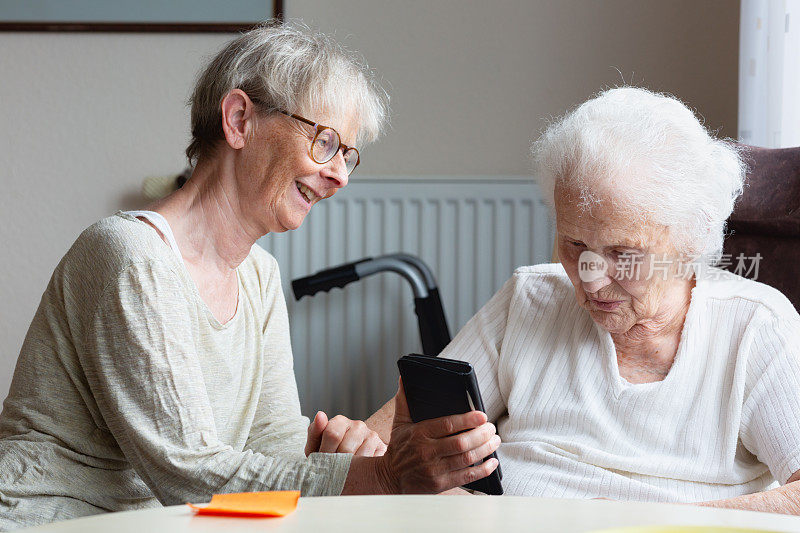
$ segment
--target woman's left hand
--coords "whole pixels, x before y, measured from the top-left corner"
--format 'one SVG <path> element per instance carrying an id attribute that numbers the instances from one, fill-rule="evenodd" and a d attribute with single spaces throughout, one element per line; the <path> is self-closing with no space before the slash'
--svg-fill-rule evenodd
<path id="1" fill-rule="evenodd" d="M 387 446 L 380 438 L 377 433 L 369 429 L 363 421 L 357 420 L 350 420 L 340 414 L 329 420 L 324 412 L 320 411 L 316 415 L 314 419 L 309 426 L 305 454 L 308 455 L 315 452 L 328 453 L 352 453 L 356 456 L 364 456 L 371 457 L 384 455 Z"/>

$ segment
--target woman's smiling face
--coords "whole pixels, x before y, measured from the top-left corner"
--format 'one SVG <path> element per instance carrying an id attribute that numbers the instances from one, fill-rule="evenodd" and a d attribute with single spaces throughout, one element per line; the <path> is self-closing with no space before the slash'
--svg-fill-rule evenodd
<path id="1" fill-rule="evenodd" d="M 348 177 L 341 150 L 328 163 L 318 164 L 311 158 L 309 150 L 314 134 L 314 128 L 285 115 L 278 113 L 263 117 L 257 117 L 254 123 L 254 129 L 237 162 L 236 174 L 240 189 L 239 196 L 250 220 L 258 220 L 258 224 L 265 232 L 282 232 L 298 228 L 313 205 L 323 199 L 331 197 L 339 189 L 347 185 Z M 340 134 L 344 143 L 354 140 L 357 134 L 355 120 L 346 118 L 337 120 L 321 114 L 311 114 L 312 119 L 335 128 Z"/>
<path id="2" fill-rule="evenodd" d="M 572 191 L 557 190 L 555 196 L 557 231 L 556 239 L 559 258 L 575 289 L 575 295 L 580 305 L 588 311 L 595 322 L 613 335 L 627 333 L 633 326 L 658 317 L 674 297 L 683 297 L 680 287 L 686 282 L 678 276 L 681 264 L 671 243 L 669 229 L 659 225 L 638 223 L 611 201 L 602 201 L 589 209 L 580 207 L 580 195 Z"/>

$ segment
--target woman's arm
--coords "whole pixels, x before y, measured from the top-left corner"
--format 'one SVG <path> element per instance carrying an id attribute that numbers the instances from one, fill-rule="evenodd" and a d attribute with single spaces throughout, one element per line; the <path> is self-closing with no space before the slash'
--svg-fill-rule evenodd
<path id="1" fill-rule="evenodd" d="M 118 274 L 99 297 L 85 337 L 77 348 L 79 359 L 104 424 L 116 441 L 130 464 L 162 503 L 171 504 L 205 500 L 213 493 L 290 489 L 299 489 L 305 494 L 339 494 L 351 461 L 348 455 L 320 454 L 307 460 L 302 453 L 302 440 L 297 454 L 277 450 L 267 455 L 248 450 L 238 451 L 223 441 L 218 435 L 201 365 L 202 349 L 193 333 L 193 320 L 178 275 L 164 265 L 150 262 L 133 264 Z"/>
<path id="2" fill-rule="evenodd" d="M 268 256 L 270 276 L 264 285 L 262 297 L 265 319 L 261 334 L 263 341 L 263 366 L 261 390 L 249 435 L 244 447 L 260 453 L 268 454 L 285 452 L 308 455 L 312 453 L 351 453 L 368 456 L 382 455 L 386 446 L 375 433 L 368 429 L 363 422 L 349 419 L 340 415 L 329 419 L 325 413 L 319 411 L 310 424 L 301 414 L 290 340 L 288 315 L 281 285 L 279 266 L 273 256 Z"/>
<path id="3" fill-rule="evenodd" d="M 800 470 L 793 474 L 786 484 L 780 487 L 766 491 L 723 500 L 702 502 L 696 505 L 719 508 L 726 508 L 796 515 L 800 515 Z"/>
<path id="4" fill-rule="evenodd" d="M 745 448 L 767 466 L 775 479 L 786 484 L 771 490 L 718 501 L 702 502 L 705 506 L 726 507 L 791 514 L 800 514 L 800 418 L 800 353 L 797 342 L 800 338 L 800 318 L 787 299 L 783 317 L 778 317 L 770 314 L 752 328 L 750 353 L 748 354 L 741 416 L 740 439 Z"/>
<path id="5" fill-rule="evenodd" d="M 395 398 L 393 398 L 388 401 L 377 411 L 365 421 L 368 428 L 377 433 L 383 442 L 388 444 L 391 438 L 392 422 L 393 424 Z"/>

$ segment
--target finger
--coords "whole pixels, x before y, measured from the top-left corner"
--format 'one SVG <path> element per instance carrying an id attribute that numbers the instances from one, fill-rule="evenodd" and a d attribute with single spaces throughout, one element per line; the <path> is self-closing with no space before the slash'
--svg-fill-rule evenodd
<path id="1" fill-rule="evenodd" d="M 323 432 L 328 422 L 327 416 L 323 411 L 318 411 L 316 414 L 314 419 L 309 426 L 305 453 L 307 455 L 318 451 L 320 446 Z"/>
<path id="2" fill-rule="evenodd" d="M 492 437 L 496 435 L 496 429 L 494 425 L 490 423 L 485 423 L 471 430 L 455 435 L 439 439 L 435 444 L 439 456 L 448 456 L 466 453 L 479 447 L 489 442 Z"/>
<path id="3" fill-rule="evenodd" d="M 347 431 L 349 420 L 339 414 L 337 416 L 329 420 L 322 435 L 319 451 L 323 453 L 336 453 Z"/>
<path id="4" fill-rule="evenodd" d="M 315 416 L 314 420 L 312 422 L 309 426 L 309 434 L 319 439 L 328 423 L 328 418 L 325 412 L 321 411 L 318 411 Z"/>
<path id="5" fill-rule="evenodd" d="M 398 382 L 398 391 L 395 397 L 394 416 L 393 425 L 400 423 L 412 423 L 412 421 L 407 402 L 401 377 Z"/>
<path id="6" fill-rule="evenodd" d="M 385 455 L 386 452 L 388 448 L 388 445 L 381 440 L 380 440 L 374 454 L 375 457 L 379 457 Z"/>
<path id="7" fill-rule="evenodd" d="M 500 436 L 494 435 L 489 441 L 478 447 L 465 453 L 449 456 L 445 460 L 449 470 L 454 471 L 462 469 L 472 465 L 487 457 L 498 449 L 501 443 Z"/>
<path id="8" fill-rule="evenodd" d="M 370 437 L 365 439 L 361 445 L 354 454 L 356 456 L 372 457 L 376 456 L 376 452 L 380 443 L 382 442 L 379 438 L 375 437 Z"/>
<path id="9" fill-rule="evenodd" d="M 339 453 L 355 453 L 359 448 L 369 437 L 371 432 L 362 421 L 352 421 L 336 451 Z"/>
<path id="10" fill-rule="evenodd" d="M 477 480 L 485 478 L 495 470 L 499 464 L 498 459 L 492 458 L 480 464 L 453 472 L 449 478 L 451 486 L 462 486 Z"/>
<path id="11" fill-rule="evenodd" d="M 426 435 L 433 438 L 441 438 L 478 427 L 487 422 L 487 417 L 483 412 L 477 411 L 473 411 L 466 413 L 457 415 L 453 415 L 422 421 L 418 423 L 419 428 Z"/>

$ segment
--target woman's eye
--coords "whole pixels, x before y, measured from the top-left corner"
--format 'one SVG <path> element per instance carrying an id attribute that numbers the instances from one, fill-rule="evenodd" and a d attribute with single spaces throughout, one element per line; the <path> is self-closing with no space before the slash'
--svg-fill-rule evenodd
<path id="1" fill-rule="evenodd" d="M 577 241 L 568 241 L 570 245 L 577 247 L 582 247 L 585 245 L 581 242 Z"/>
<path id="2" fill-rule="evenodd" d="M 623 258 L 629 261 L 640 261 L 642 257 L 642 253 L 632 250 L 616 250 L 612 252 L 615 257 L 619 258 Z"/>

